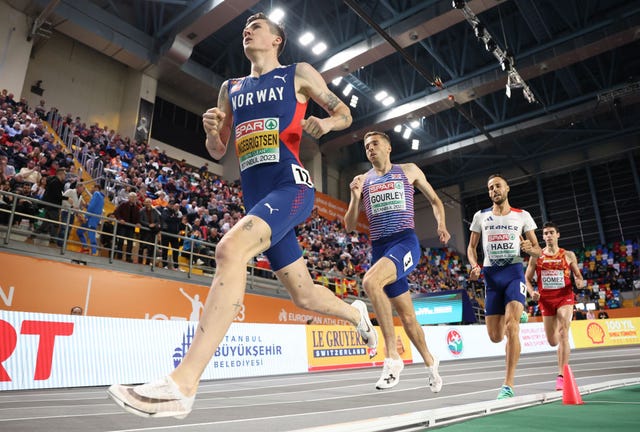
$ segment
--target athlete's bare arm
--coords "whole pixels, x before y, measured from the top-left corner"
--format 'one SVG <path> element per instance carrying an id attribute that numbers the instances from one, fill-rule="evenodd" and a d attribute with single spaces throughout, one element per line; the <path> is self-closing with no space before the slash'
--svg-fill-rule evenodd
<path id="1" fill-rule="evenodd" d="M 444 207 L 442 202 L 433 188 L 427 180 L 424 172 L 413 163 L 409 163 L 405 164 L 402 164 L 401 167 L 410 183 L 416 187 L 427 199 L 430 203 L 432 207 L 433 213 L 437 223 L 437 230 L 440 242 L 445 245 L 446 245 L 450 238 L 450 234 L 446 228 L 445 213 Z"/>
<path id="2" fill-rule="evenodd" d="M 320 105 L 330 116 L 322 119 L 312 116 L 302 121 L 303 129 L 315 138 L 319 138 L 330 131 L 336 131 L 345 129 L 351 125 L 352 119 L 349 108 L 332 92 L 328 88 L 324 80 L 318 71 L 307 63 L 299 63 L 296 68 L 296 92 L 306 100 L 311 99 Z"/>
<path id="3" fill-rule="evenodd" d="M 577 259 L 574 252 L 570 251 L 566 251 L 565 256 L 572 272 L 574 276 L 576 287 L 579 289 L 586 287 L 586 282 L 584 280 L 581 272 L 577 264 Z"/>
<path id="4" fill-rule="evenodd" d="M 469 277 L 470 280 L 475 281 L 479 278 L 481 270 L 480 266 L 477 261 L 477 247 L 480 240 L 480 233 L 473 231 L 471 231 L 469 243 L 467 250 L 467 257 L 470 264 L 472 268 Z"/>
<path id="5" fill-rule="evenodd" d="M 226 152 L 229 139 L 231 135 L 231 128 L 233 120 L 232 111 L 228 95 L 228 81 L 224 81 L 219 91 L 217 107 L 209 108 L 203 115 L 203 126 L 207 136 L 205 145 L 212 158 L 219 160 Z"/>
<path id="6" fill-rule="evenodd" d="M 535 273 L 536 267 L 537 258 L 530 258 L 528 264 L 527 268 L 525 272 L 525 280 L 528 292 L 533 301 L 537 301 L 540 297 L 539 292 L 534 289 L 533 282 L 533 277 Z"/>
<path id="7" fill-rule="evenodd" d="M 362 190 L 365 176 L 363 175 L 359 175 L 354 178 L 350 184 L 351 197 L 348 209 L 344 217 L 345 229 L 348 233 L 356 229 L 358 215 L 359 213 Z"/>

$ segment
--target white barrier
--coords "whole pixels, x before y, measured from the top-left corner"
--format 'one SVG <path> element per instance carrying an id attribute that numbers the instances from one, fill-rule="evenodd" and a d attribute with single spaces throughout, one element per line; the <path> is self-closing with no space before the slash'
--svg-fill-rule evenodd
<path id="1" fill-rule="evenodd" d="M 168 374 L 182 359 L 190 345 L 197 326 L 196 322 L 90 317 L 4 311 L 0 312 L 0 390 L 6 390 L 107 385 L 114 383 L 140 383 Z M 308 326 L 296 325 L 234 323 L 201 378 L 211 379 L 300 373 L 309 371 L 313 340 L 307 340 Z M 488 339 L 485 326 L 423 326 L 430 350 L 443 361 L 504 355 L 504 342 L 494 344 Z M 542 322 L 521 325 L 522 353 L 528 353 L 554 350 L 546 342 Z M 423 361 L 413 345 L 412 356 L 414 363 Z M 336 368 L 340 365 L 337 357 Z"/>
<path id="2" fill-rule="evenodd" d="M 180 361 L 190 345 L 197 322 L 104 318 L 1 311 L 0 318 L 0 390 L 107 385 L 117 382 L 126 383 L 144 382 L 168 374 Z M 255 376 L 307 372 L 308 363 L 305 350 L 306 338 L 304 326 L 267 324 L 233 324 L 205 372 L 203 379 Z"/>
<path id="3" fill-rule="evenodd" d="M 494 343 L 490 341 L 485 325 L 457 326 L 441 326 L 423 326 L 427 344 L 430 351 L 442 360 L 451 360 L 483 357 L 504 356 L 506 339 L 499 343 Z M 548 344 L 542 322 L 520 324 L 520 338 L 522 353 L 531 353 L 552 351 L 556 349 Z M 414 363 L 423 363 L 420 354 L 412 344 L 412 355 Z M 575 348 L 571 332 L 569 338 L 571 348 Z"/>

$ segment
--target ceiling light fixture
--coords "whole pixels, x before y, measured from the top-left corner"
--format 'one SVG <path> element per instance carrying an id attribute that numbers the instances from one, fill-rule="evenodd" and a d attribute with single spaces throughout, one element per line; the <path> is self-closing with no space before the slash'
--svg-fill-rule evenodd
<path id="1" fill-rule="evenodd" d="M 375 95 L 375 99 L 378 101 L 382 101 L 384 99 L 388 96 L 388 94 L 385 90 L 379 92 Z"/>
<path id="2" fill-rule="evenodd" d="M 396 99 L 391 96 L 387 96 L 382 102 L 382 103 L 384 106 L 388 106 L 394 103 Z"/>
<path id="3" fill-rule="evenodd" d="M 344 96 L 348 96 L 351 92 L 353 90 L 353 86 L 349 83 L 347 83 L 342 92 Z"/>
<path id="4" fill-rule="evenodd" d="M 310 32 L 305 32 L 299 39 L 299 43 L 304 46 L 306 46 L 310 44 L 315 38 L 315 36 L 314 34 Z"/>
<path id="5" fill-rule="evenodd" d="M 318 55 L 322 53 L 327 50 L 327 45 L 323 42 L 319 42 L 312 48 L 312 52 L 316 55 Z"/>
<path id="6" fill-rule="evenodd" d="M 278 8 L 276 8 L 269 14 L 268 19 L 280 25 L 285 15 L 285 13 L 282 9 Z"/>

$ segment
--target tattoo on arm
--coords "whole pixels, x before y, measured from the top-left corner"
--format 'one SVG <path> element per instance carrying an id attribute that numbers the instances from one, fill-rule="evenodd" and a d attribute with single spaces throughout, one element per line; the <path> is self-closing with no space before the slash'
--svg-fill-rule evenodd
<path id="1" fill-rule="evenodd" d="M 221 108 L 225 106 L 227 101 L 228 93 L 227 89 L 228 87 L 228 81 L 224 81 L 219 91 L 217 104 L 218 108 Z"/>
<path id="2" fill-rule="evenodd" d="M 243 224 L 243 230 L 250 231 L 253 227 L 253 221 L 250 220 Z"/>
<path id="3" fill-rule="evenodd" d="M 326 105 L 329 111 L 333 112 L 340 102 L 340 100 L 336 95 L 331 92 L 327 92 L 327 98 Z"/>

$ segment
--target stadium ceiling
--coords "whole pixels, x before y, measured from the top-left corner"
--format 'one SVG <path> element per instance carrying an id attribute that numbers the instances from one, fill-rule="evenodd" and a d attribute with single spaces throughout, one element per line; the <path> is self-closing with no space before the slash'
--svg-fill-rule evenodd
<path id="1" fill-rule="evenodd" d="M 320 140 L 319 149 L 329 162 L 341 168 L 367 162 L 360 142 L 367 130 L 383 130 L 393 138 L 393 162 L 414 162 L 423 168 L 436 188 L 456 184 L 473 175 L 516 166 L 527 176 L 532 161 L 615 142 L 635 152 L 640 145 L 640 2 L 623 0 L 363 0 L 226 0 L 4 0 L 33 19 L 32 38 L 51 30 L 62 32 L 138 70 L 148 73 L 167 85 L 178 86 L 207 106 L 214 104 L 223 79 L 246 75 L 250 67 L 242 52 L 241 32 L 249 14 L 282 8 L 288 40 L 280 62 L 306 61 L 318 68 L 333 91 L 349 105 L 355 95 L 358 103 L 352 110 L 354 122 L 348 130 L 328 134 Z M 315 41 L 304 47 L 298 40 L 305 32 L 314 32 Z M 315 55 L 312 48 L 318 42 L 324 42 L 327 50 Z M 388 106 L 377 94 L 386 91 Z M 508 79 L 516 71 L 522 81 Z M 343 93 L 347 83 L 352 87 L 348 96 Z M 530 90 L 528 101 L 524 94 L 523 84 Z M 320 114 L 318 106 L 310 112 Z"/>

